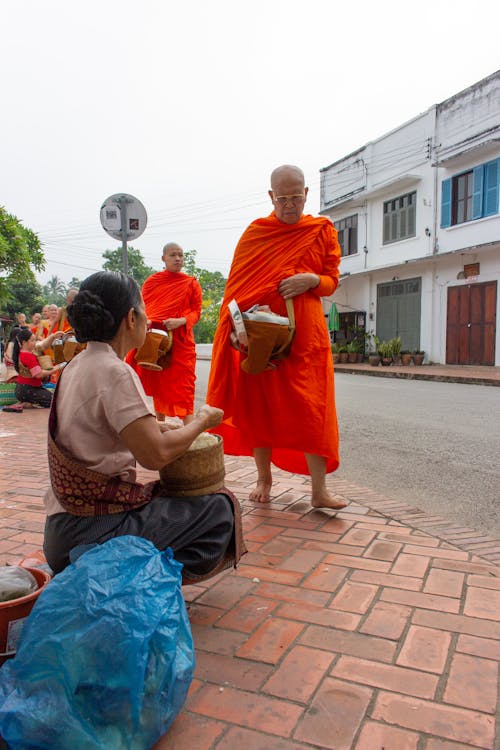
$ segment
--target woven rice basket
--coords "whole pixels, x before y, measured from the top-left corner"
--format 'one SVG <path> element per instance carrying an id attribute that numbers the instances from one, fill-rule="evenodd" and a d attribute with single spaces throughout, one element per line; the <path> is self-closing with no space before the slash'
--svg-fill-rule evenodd
<path id="1" fill-rule="evenodd" d="M 42 370 L 47 370 L 51 369 L 53 365 L 51 357 L 48 355 L 41 355 L 39 356 L 38 357 L 38 361 Z"/>
<path id="2" fill-rule="evenodd" d="M 163 487 L 171 496 L 197 496 L 217 492 L 223 485 L 225 475 L 223 441 L 220 436 L 212 436 L 217 438 L 217 442 L 205 447 L 189 450 L 177 459 L 167 465 L 160 470 L 160 480 Z"/>

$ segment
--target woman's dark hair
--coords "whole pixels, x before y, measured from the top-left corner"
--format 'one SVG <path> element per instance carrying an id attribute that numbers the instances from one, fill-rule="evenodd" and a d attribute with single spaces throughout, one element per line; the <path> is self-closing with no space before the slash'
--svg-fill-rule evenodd
<path id="1" fill-rule="evenodd" d="M 23 330 L 20 326 L 16 325 L 14 325 L 11 329 L 8 340 L 8 344 L 10 341 L 14 342 L 20 331 Z"/>
<path id="2" fill-rule="evenodd" d="M 141 302 L 141 294 L 138 286 L 134 279 L 120 272 L 102 271 L 91 275 L 82 282 L 80 289 L 74 300 L 67 308 L 67 317 L 79 342 L 98 341 L 106 342 L 111 340 L 117 333 L 121 323 L 131 308 L 137 310 Z"/>
<path id="3" fill-rule="evenodd" d="M 14 344 L 13 349 L 12 360 L 13 360 L 15 369 L 18 370 L 19 368 L 19 355 L 21 348 L 22 344 L 30 340 L 34 334 L 32 332 L 29 328 L 19 327 L 13 338 Z"/>

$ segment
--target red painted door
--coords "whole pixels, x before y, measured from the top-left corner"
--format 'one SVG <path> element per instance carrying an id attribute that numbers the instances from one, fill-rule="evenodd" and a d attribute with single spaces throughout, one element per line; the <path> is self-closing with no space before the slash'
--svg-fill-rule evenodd
<path id="1" fill-rule="evenodd" d="M 448 288 L 446 360 L 446 364 L 477 365 L 495 365 L 495 353 L 497 281 L 481 283 Z"/>

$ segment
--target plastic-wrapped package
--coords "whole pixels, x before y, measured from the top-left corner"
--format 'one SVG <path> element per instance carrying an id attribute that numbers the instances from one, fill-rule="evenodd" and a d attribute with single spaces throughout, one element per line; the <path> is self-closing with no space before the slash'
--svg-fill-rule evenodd
<path id="1" fill-rule="evenodd" d="M 194 651 L 189 621 L 181 589 L 181 564 L 174 560 L 171 550 L 160 552 L 149 541 L 125 535 L 88 550 L 53 580 L 40 595 L 24 627 L 16 656 L 0 669 L 0 733 L 11 750 L 103 750 L 148 750 L 168 728 L 182 706 L 191 682 L 194 669 Z"/>
<path id="2" fill-rule="evenodd" d="M 32 593 L 38 589 L 38 584 L 34 576 L 27 570 L 18 566 L 0 566 L 0 602 L 4 602 L 24 597 Z"/>

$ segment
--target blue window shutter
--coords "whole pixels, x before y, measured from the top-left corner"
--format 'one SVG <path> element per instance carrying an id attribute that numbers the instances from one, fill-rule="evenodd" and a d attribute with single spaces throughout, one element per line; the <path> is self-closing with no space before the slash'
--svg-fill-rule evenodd
<path id="1" fill-rule="evenodd" d="M 484 165 L 479 165 L 474 168 L 473 173 L 473 190 L 472 213 L 472 219 L 477 219 L 483 217 L 483 189 Z"/>
<path id="2" fill-rule="evenodd" d="M 452 181 L 451 178 L 442 181 L 441 208 L 441 227 L 444 228 L 451 226 L 451 209 L 452 187 Z"/>
<path id="3" fill-rule="evenodd" d="M 499 211 L 500 167 L 500 159 L 497 159 L 484 164 L 484 216 L 496 215 Z"/>

